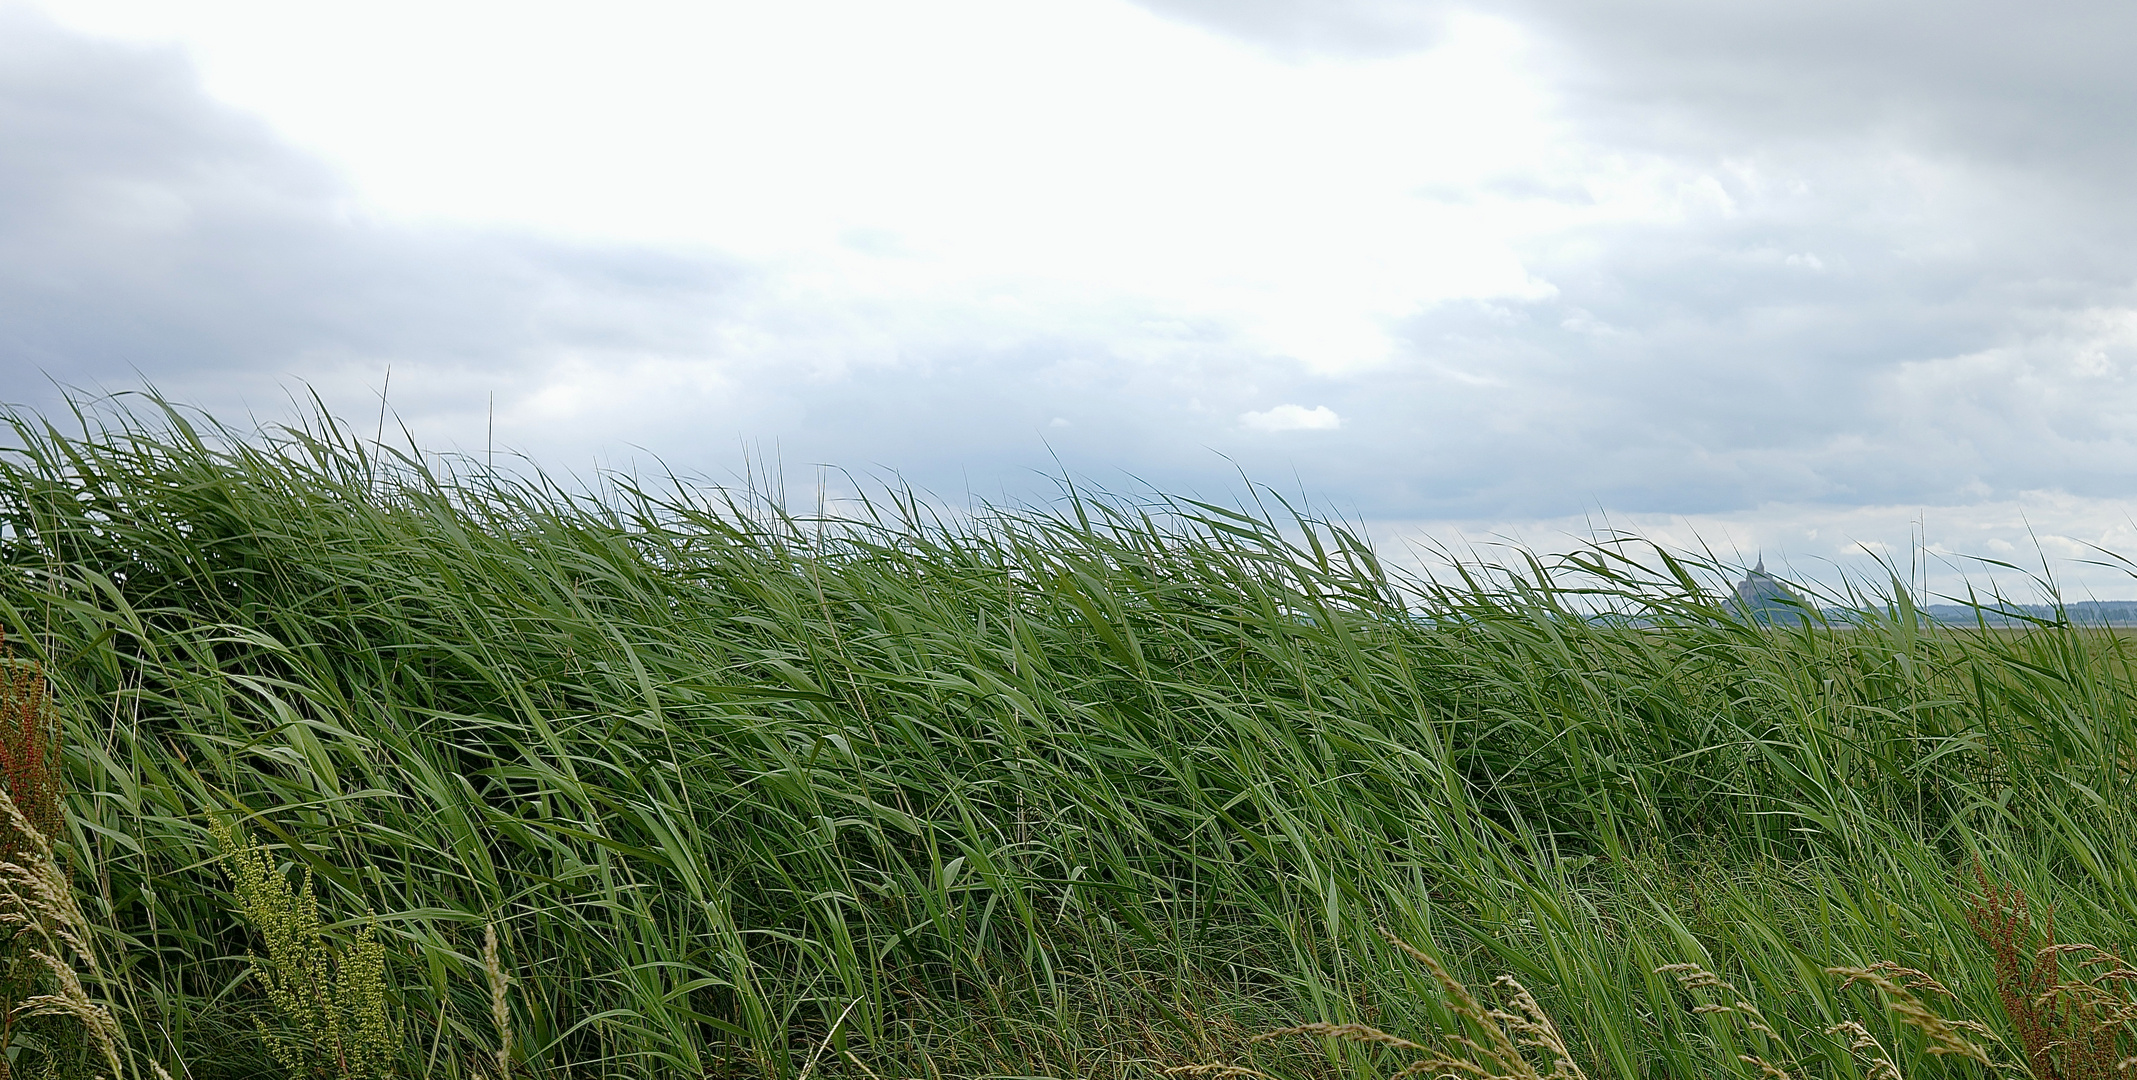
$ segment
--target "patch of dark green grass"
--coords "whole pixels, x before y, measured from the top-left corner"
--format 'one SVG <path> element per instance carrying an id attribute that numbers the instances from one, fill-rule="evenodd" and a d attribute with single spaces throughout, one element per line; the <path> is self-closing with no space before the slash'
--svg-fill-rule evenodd
<path id="1" fill-rule="evenodd" d="M 1459 1020 L 1375 930 L 1430 944 L 1471 985 L 1508 972 L 1531 990 L 1589 1076 L 1707 1076 L 1713 1033 L 1656 968 L 1696 962 L 1754 993 L 1777 1029 L 1809 1032 L 1858 1015 L 1822 971 L 1889 960 L 1943 979 L 1967 1015 L 1996 1015 L 1994 957 L 1968 930 L 1965 869 L 1978 862 L 2054 909 L 2064 938 L 2126 949 L 2137 904 L 2130 812 L 2137 743 L 2128 637 L 2055 625 L 1978 631 L 1927 624 L 1904 593 L 1855 596 L 1848 627 L 1747 625 L 1711 600 L 1724 567 L 1625 543 L 1421 579 L 1394 572 L 1341 523 L 1189 501 L 1085 496 L 946 519 L 895 491 L 830 520 L 794 515 L 764 497 L 609 477 L 599 493 L 366 445 L 333 422 L 235 435 L 172 408 L 104 405 L 58 422 L 16 414 L 0 467 L 0 620 L 50 671 L 67 726 L 68 843 L 91 917 L 108 927 L 117 1009 L 135 1045 L 181 1076 L 250 1076 L 270 1066 L 251 1036 L 258 994 L 238 980 L 249 943 L 213 864 L 208 814 L 234 814 L 289 867 L 309 869 L 341 936 L 376 912 L 412 1076 L 489 1076 L 497 1048 L 483 929 L 496 925 L 518 1071 L 528 1076 L 1144 1076 L 1232 1051 L 1277 1076 L 1348 1075 L 1373 1066 L 1354 1052 L 1244 1043 L 1246 1033 L 1307 1023 L 1444 1026 Z M 1929 1077 L 1976 1066 L 1925 1058 Z M 1821 1075 L 1855 1075 L 1844 1048 Z"/>

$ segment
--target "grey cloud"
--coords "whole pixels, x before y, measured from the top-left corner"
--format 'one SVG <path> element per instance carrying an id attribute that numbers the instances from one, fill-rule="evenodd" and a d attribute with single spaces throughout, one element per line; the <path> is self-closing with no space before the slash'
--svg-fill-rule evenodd
<path id="1" fill-rule="evenodd" d="M 1377 3 L 1364 0 L 1139 0 L 1152 11 L 1239 37 L 1281 54 L 1387 55 L 1421 51 L 1439 43 L 1448 17 L 1468 11 L 1521 22 L 1544 47 L 1543 61 L 1576 113 L 1613 142 L 1677 147 L 1745 145 L 1782 137 L 1829 143 L 1839 133 L 1874 131 L 2023 169 L 2080 169 L 2104 180 L 2128 166 L 2137 147 L 2137 82 L 2129 78 L 2126 43 L 2137 36 L 2137 9 L 2107 0 L 2063 0 L 2018 6 L 1986 0 L 1853 3 L 1843 0 L 1719 4 L 1697 0 L 1520 0 L 1483 6 L 1440 0 Z"/>
<path id="2" fill-rule="evenodd" d="M 1836 227 L 1817 238 L 1828 266 L 1811 272 L 1745 253 L 1764 239 L 1749 225 L 1684 232 L 1622 227 L 1595 242 L 1609 256 L 1598 264 L 1568 265 L 1539 256 L 1534 268 L 1561 285 L 1557 298 L 1487 319 L 1465 304 L 1428 312 L 1406 329 L 1415 366 L 1381 384 L 1382 410 L 1429 414 L 1414 404 L 1445 395 L 1445 370 L 1489 375 L 1498 386 L 1460 396 L 1461 410 L 1413 437 L 1427 471 L 1387 482 L 1412 484 L 1423 503 L 1395 513 L 1559 515 L 1572 497 L 1627 511 L 1710 512 L 1783 501 L 1858 504 L 1932 502 L 1943 505 L 2049 487 L 2102 496 L 2137 494 L 2137 447 L 2123 418 L 2137 413 L 2130 335 L 2086 311 L 2124 312 L 2137 298 L 2126 285 L 2008 282 L 1994 259 L 1919 266 L 1878 249 L 1879 232 L 1853 237 Z"/>
<path id="3" fill-rule="evenodd" d="M 817 462 L 898 470 L 934 487 L 960 487 L 970 468 L 976 491 L 1027 491 L 1061 459 L 1100 472 L 1132 460 L 1178 460 L 1171 439 L 1222 410 L 1189 411 L 1201 379 L 1228 379 L 1255 363 L 1262 383 L 1281 378 L 1288 365 L 1269 358 L 1237 360 L 1212 328 L 1176 327 L 1181 364 L 1132 361 L 1104 331 L 1058 332 L 1005 322 L 982 302 L 967 310 L 900 309 L 786 288 L 717 253 L 578 244 L 492 231 L 401 225 L 367 218 L 339 177 L 250 118 L 210 101 L 180 54 L 88 40 L 14 6 L 0 6 L 0 228 L 0 400 L 49 407 L 59 393 L 47 384 L 124 389 L 142 380 L 228 416 L 253 405 L 272 418 L 301 379 L 343 410 L 368 409 L 390 365 L 393 407 L 429 445 L 480 447 L 494 417 L 498 442 L 567 472 L 652 455 L 719 478 L 738 463 L 745 445 L 801 468 Z M 1092 318 L 1142 326 L 1165 313 L 1123 309 Z M 1215 460 L 1188 434 L 1182 476 Z M 896 238 L 857 234 L 853 242 L 881 248 Z"/>
<path id="4" fill-rule="evenodd" d="M 1546 303 L 1448 306 L 1420 314 L 1404 328 L 1405 358 L 1350 410 L 1355 434 L 1404 430 L 1342 474 L 1392 516 L 1565 515 L 1581 501 L 1630 511 L 1723 512 L 1774 502 L 1957 504 L 2044 488 L 2112 498 L 2137 495 L 2137 364 L 2124 320 L 2137 302 L 2137 210 L 2123 193 L 2137 147 L 2137 92 L 2122 45 L 2137 36 L 2137 9 L 2115 4 L 1716 4 L 1679 0 L 1520 0 L 1472 9 L 1517 20 L 1541 46 L 1541 70 L 1558 88 L 1578 169 L 1617 158 L 1713 181 L 1731 200 L 1727 212 L 1686 212 L 1681 220 L 1591 226 L 1541 238 L 1522 251 L 1526 267 L 1559 290 Z M 1438 43 L 1433 34 L 1380 33 L 1374 9 L 1306 0 L 1257 8 L 1252 19 L 1192 0 L 1145 0 L 1151 9 L 1253 40 L 1275 52 L 1408 52 Z M 1580 205 L 1589 202 L 1580 174 L 1509 178 L 1486 188 L 1496 198 Z M 1419 2 L 1415 27 L 1465 6 Z"/>
<path id="5" fill-rule="evenodd" d="M 189 65 L 175 52 L 104 43 L 66 32 L 19 6 L 0 7 L 0 223 L 0 372 L 12 401 L 38 396 L 42 377 L 73 385 L 132 384 L 136 371 L 170 387 L 230 386 L 345 364 L 429 364 L 489 371 L 523 364 L 543 350 L 678 348 L 703 343 L 705 311 L 715 310 L 740 273 L 713 258 L 652 250 L 577 246 L 498 233 L 413 229 L 367 219 L 331 170 L 280 142 L 261 123 L 207 99 Z"/>
<path id="6" fill-rule="evenodd" d="M 367 218 L 340 177 L 248 117 L 210 100 L 181 54 L 89 40 L 14 5 L 0 9 L 0 235 L 0 400 L 50 407 L 62 386 L 125 388 L 144 380 L 225 415 L 258 404 L 270 418 L 301 379 L 342 409 L 363 409 L 391 365 L 394 409 L 433 445 L 481 446 L 493 392 L 498 439 L 564 471 L 649 453 L 716 477 L 754 445 L 801 467 L 818 461 L 902 470 L 933 486 L 956 486 L 973 466 L 977 489 L 1020 490 L 1061 458 L 1101 472 L 1131 459 L 1178 460 L 1172 437 L 1239 412 L 1234 401 L 1198 413 L 1188 407 L 1202 379 L 1230 379 L 1252 364 L 1268 384 L 1290 367 L 1272 358 L 1237 358 L 1213 328 L 1173 325 L 1185 362 L 1155 365 L 1129 359 L 1104 331 L 1058 332 L 1005 323 L 981 301 L 973 309 L 888 311 L 843 297 L 797 296 L 719 254 L 580 244 L 492 231 L 401 225 Z M 1166 313 L 1124 309 L 1092 318 L 1145 326 Z M 1182 476 L 1214 459 L 1189 435 Z"/>
<path id="7" fill-rule="evenodd" d="M 2069 1 L 2016 6 L 1981 0 L 1855 4 L 1832 0 L 1793 4 L 1702 4 L 1681 0 L 1626 0 L 1602 4 L 1547 2 L 1530 9 L 1573 60 L 1579 87 L 1610 101 L 1664 108 L 1753 137 L 1829 140 L 1838 132 L 1870 130 L 2016 169 L 2082 170 L 2096 178 L 2131 161 L 2130 133 L 2137 132 L 2137 84 L 2128 78 L 2126 44 L 2137 31 L 2137 11 L 2123 4 Z"/>

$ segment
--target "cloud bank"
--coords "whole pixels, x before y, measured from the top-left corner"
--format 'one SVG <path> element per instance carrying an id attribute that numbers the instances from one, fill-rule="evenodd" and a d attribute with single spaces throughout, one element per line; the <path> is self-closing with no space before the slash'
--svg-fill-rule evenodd
<path id="1" fill-rule="evenodd" d="M 658 143 L 651 115 L 720 133 L 703 160 L 664 159 L 677 191 L 721 171 L 743 178 L 710 218 L 645 193 L 636 226 L 611 230 L 456 211 L 487 190 L 527 215 L 541 157 L 502 170 L 430 142 L 452 202 L 434 214 L 383 207 L 362 155 L 329 159 L 207 88 L 198 52 L 74 30 L 23 4 L 0 13 L 0 372 L 11 400 L 50 405 L 48 381 L 115 388 L 148 380 L 187 400 L 275 415 L 301 379 L 345 409 L 373 406 L 390 365 L 393 405 L 425 437 L 470 448 L 488 433 L 560 469 L 648 458 L 722 477 L 748 456 L 886 470 L 953 497 L 1042 495 L 1056 469 L 1222 493 L 1243 469 L 1399 535 L 1557 534 L 1604 511 L 1664 532 L 1696 522 L 1745 546 L 1832 560 L 1907 541 L 1919 518 L 1975 551 L 2027 543 L 2028 522 L 2050 521 L 2060 544 L 2113 543 L 2128 531 L 2137 468 L 2137 210 L 2119 190 L 2137 152 L 2137 94 L 2115 53 L 2137 20 L 2120 5 L 1726 5 L 1528 0 L 1481 15 L 1455 5 L 1330 0 L 1033 5 L 1035 24 L 947 0 L 912 14 L 926 34 L 884 37 L 873 61 L 836 40 L 741 39 L 796 73 L 741 105 L 707 91 L 693 112 L 593 115 Z M 806 82 L 835 61 L 879 64 L 881 104 Z M 778 190 L 804 165 L 823 177 L 783 202 Z M 485 155 L 516 162 L 506 123 Z M 634 205 L 616 190 L 590 222 Z M 936 71 L 916 91 L 896 71 Z"/>
<path id="2" fill-rule="evenodd" d="M 2118 4 L 2060 2 L 2018 12 L 1992 5 L 1707 5 L 1658 0 L 1577 4 L 1539 1 L 1495 7 L 1520 24 L 1553 72 L 1567 129 L 1566 166 L 1447 195 L 1475 201 L 1495 190 L 1574 221 L 1519 246 L 1525 268 L 1554 287 L 1547 299 L 1437 305 L 1406 323 L 1408 369 L 1381 382 L 1390 406 L 1421 419 L 1454 379 L 1463 407 L 1433 417 L 1450 438 L 1428 479 L 1412 488 L 1395 469 L 1383 479 L 1412 511 L 1510 524 L 1562 514 L 1568 493 L 1586 491 L 1592 508 L 1745 522 L 1778 536 L 1777 516 L 1834 523 L 1931 511 L 1962 536 L 1979 520 L 2003 522 L 2005 546 L 2023 504 L 2095 541 L 2126 534 L 2136 482 L 2137 210 L 2121 192 L 2137 139 L 2136 89 L 2113 45 L 2137 30 L 2137 14 Z M 1147 6 L 1303 63 L 1355 60 L 1434 47 L 1460 10 L 1449 4 L 1148 2 Z M 1387 422 L 1367 409 L 1345 409 L 1361 434 Z M 1579 217 L 1578 209 L 1614 203 L 1620 213 Z"/>

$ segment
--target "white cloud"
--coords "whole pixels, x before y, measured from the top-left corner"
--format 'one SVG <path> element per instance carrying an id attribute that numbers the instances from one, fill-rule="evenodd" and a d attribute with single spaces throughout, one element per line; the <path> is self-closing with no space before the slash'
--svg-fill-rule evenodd
<path id="1" fill-rule="evenodd" d="M 1530 168 L 1551 143 L 1547 106 L 1517 27 L 1477 16 L 1453 20 L 1439 49 L 1361 63 L 1291 64 L 1114 0 L 933 0 L 889 6 L 867 0 L 799 0 L 776 4 L 618 1 L 594 15 L 568 4 L 386 0 L 357 9 L 220 0 L 175 5 L 139 0 L 48 0 L 58 17 L 103 32 L 185 43 L 215 96 L 266 117 L 278 131 L 336 164 L 368 205 L 404 219 L 522 228 L 607 241 L 706 246 L 780 267 L 847 300 L 918 306 L 986 290 L 1038 308 L 1128 296 L 1161 306 L 1171 318 L 1224 322 L 1257 346 L 1329 371 L 1369 367 L 1389 359 L 1388 323 L 1445 298 L 1540 295 L 1509 244 L 1534 228 L 1535 215 L 1422 200 L 1417 191 Z"/>
<path id="2" fill-rule="evenodd" d="M 1241 425 L 1250 430 L 1269 432 L 1301 430 L 1337 430 L 1343 422 L 1338 414 L 1324 405 L 1309 410 L 1296 404 L 1283 404 L 1264 411 L 1251 411 L 1241 414 L 1238 419 Z"/>

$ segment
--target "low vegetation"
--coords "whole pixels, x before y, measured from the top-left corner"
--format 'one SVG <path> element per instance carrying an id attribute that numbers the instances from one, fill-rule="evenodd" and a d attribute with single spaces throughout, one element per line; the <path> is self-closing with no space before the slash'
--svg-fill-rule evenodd
<path id="1" fill-rule="evenodd" d="M 946 518 L 896 491 L 832 518 L 691 485 L 607 477 L 598 491 L 374 446 L 333 423 L 237 436 L 154 402 L 93 407 L 60 423 L 18 414 L 0 461 L 0 626 L 58 722 L 51 820 L 14 784 L 10 866 L 46 861 L 81 923 L 77 953 L 15 934 L 10 954 L 70 957 L 35 977 L 40 995 L 74 978 L 77 1028 L 110 1033 L 67 1060 L 76 1075 L 538 1077 L 1394 1076 L 1859 1080 L 1995 1076 L 2099 1080 L 2128 1075 L 2136 860 L 2137 688 L 2127 638 L 2041 618 L 2020 627 L 1930 625 L 1900 585 L 1830 599 L 1849 614 L 1767 626 L 1721 607 L 1726 567 L 1625 542 L 1416 578 L 1392 571 L 1354 531 L 1286 508 L 1088 495 Z"/>

